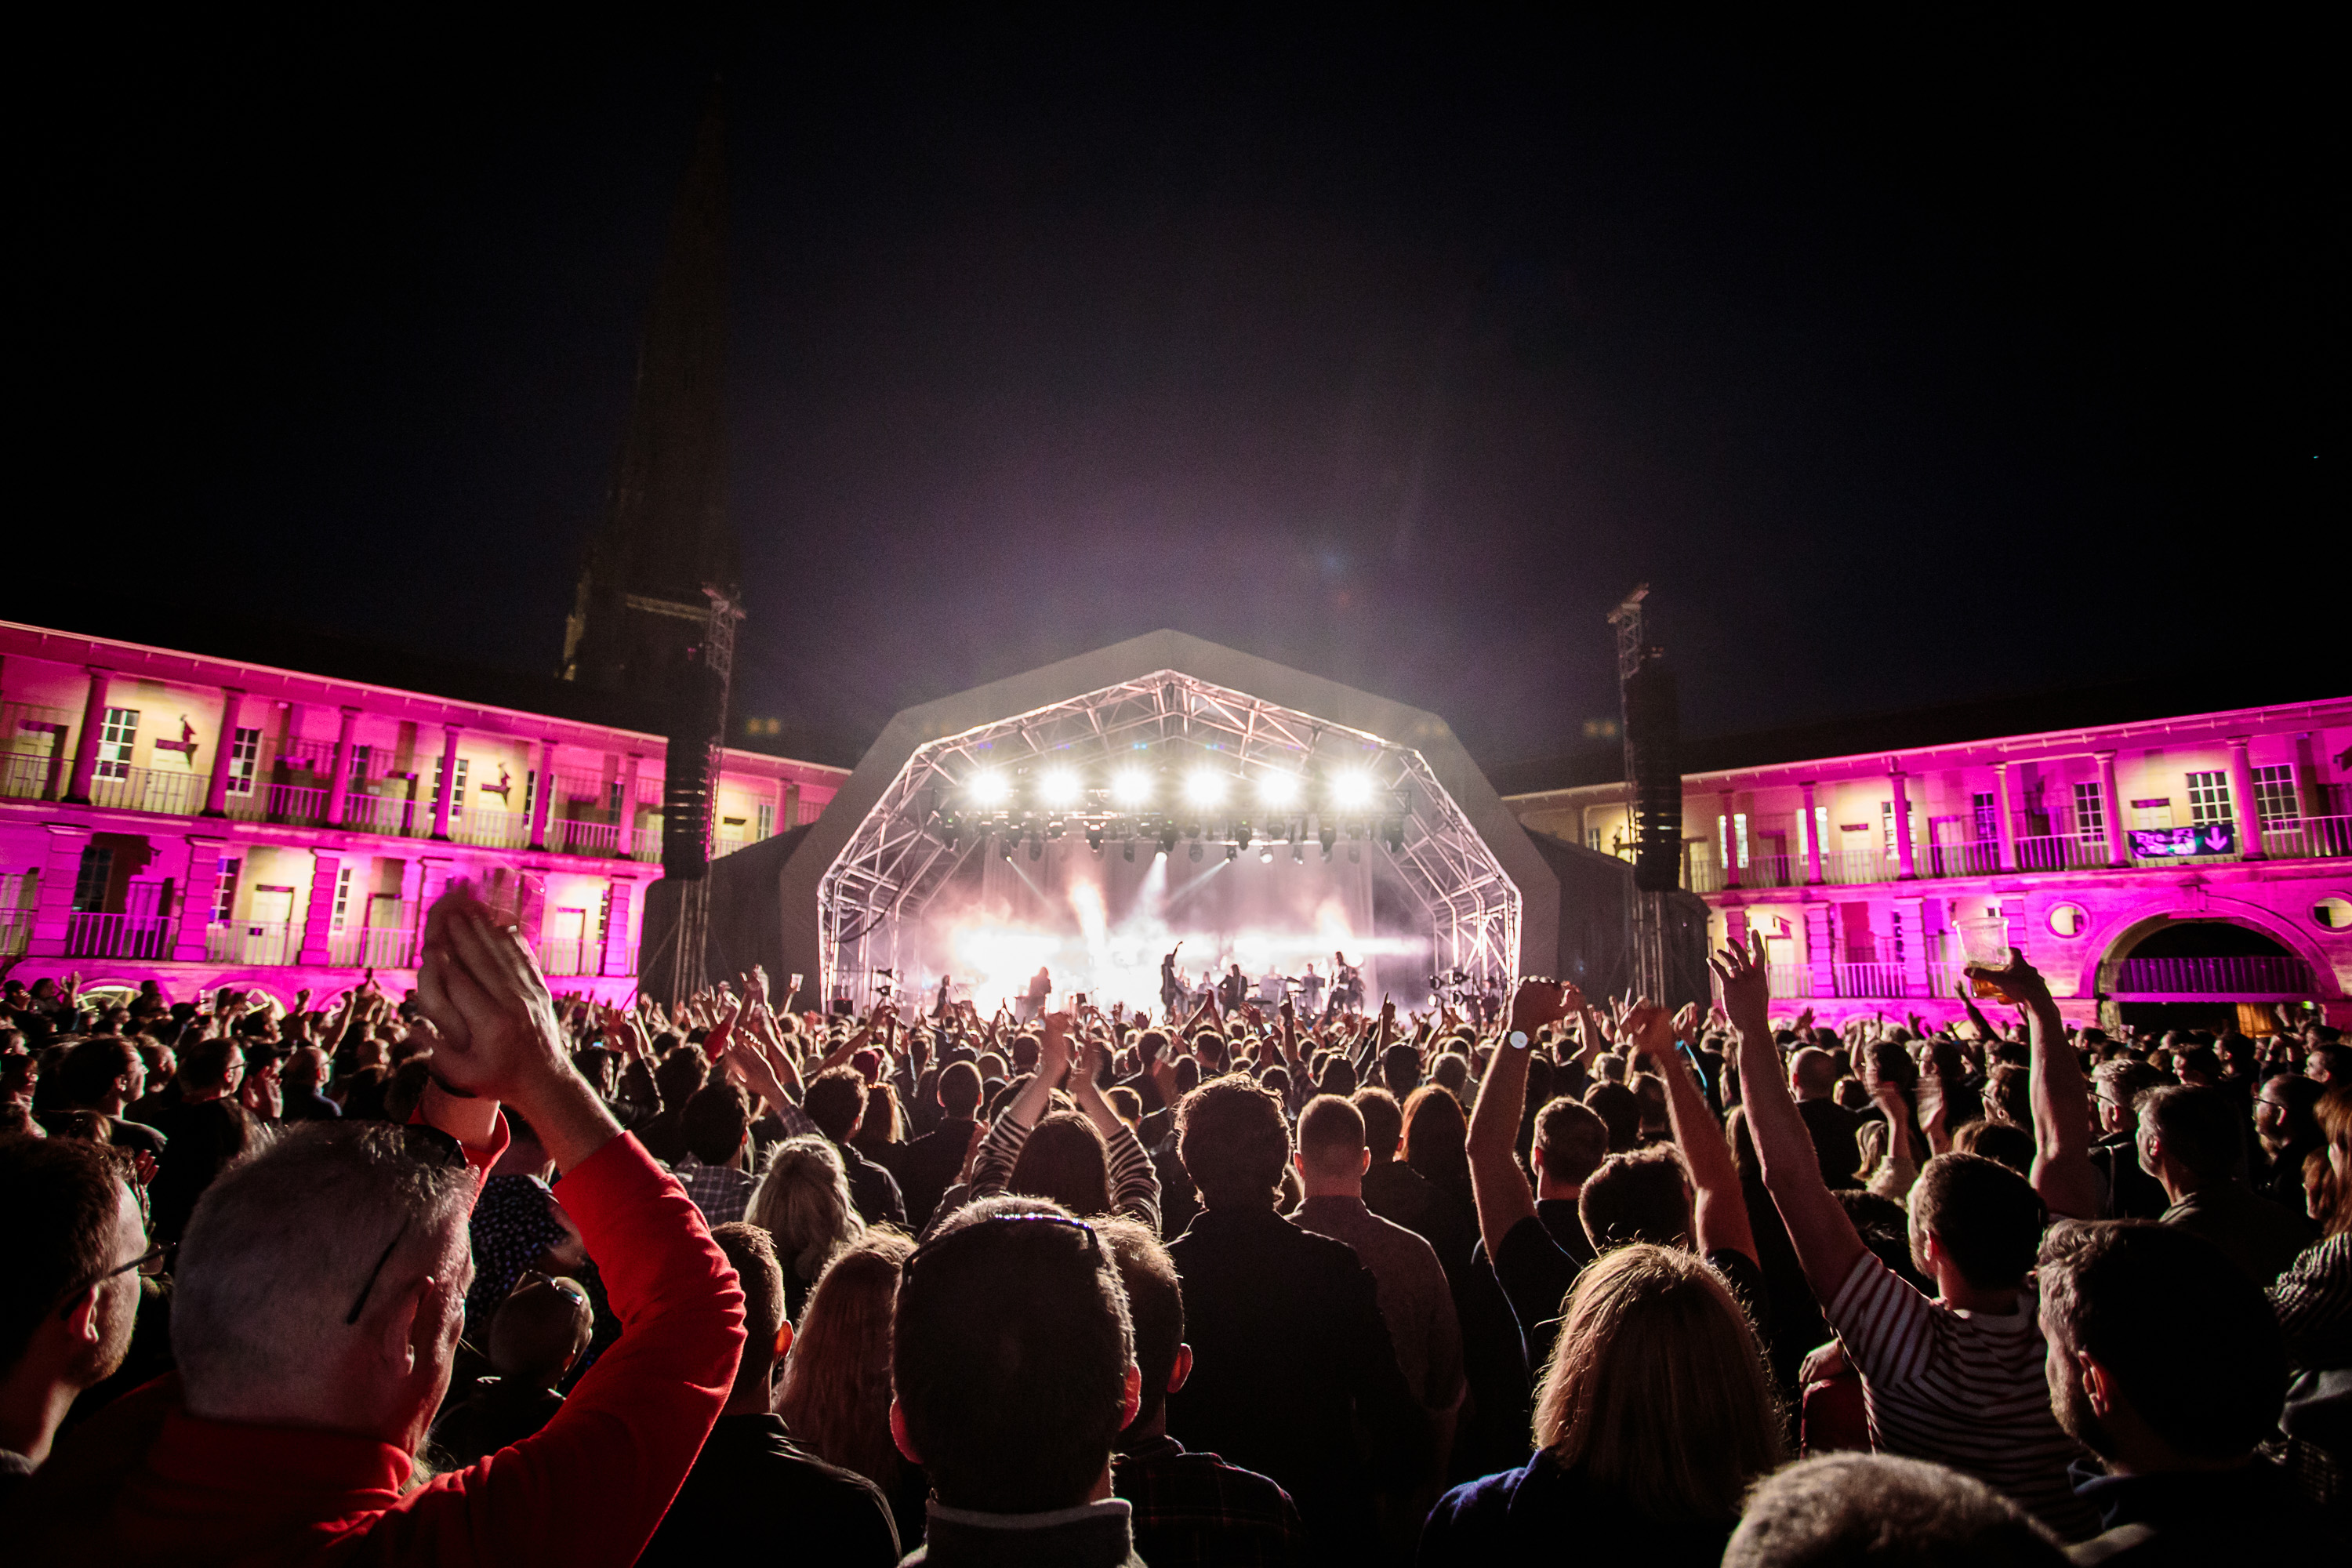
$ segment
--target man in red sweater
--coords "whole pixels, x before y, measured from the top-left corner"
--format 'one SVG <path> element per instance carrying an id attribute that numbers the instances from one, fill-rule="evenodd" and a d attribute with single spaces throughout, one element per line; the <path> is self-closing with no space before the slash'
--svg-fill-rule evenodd
<path id="1" fill-rule="evenodd" d="M 744 1340 L 738 1279 L 681 1188 L 619 1125 L 572 1065 L 546 985 L 520 937 L 462 891 L 437 904 L 427 924 L 418 996 L 437 1034 L 434 1084 L 412 1126 L 327 1121 L 302 1128 L 216 1181 L 194 1213 L 180 1257 L 172 1330 L 178 1373 L 120 1400 L 62 1444 L 0 1527 L 25 1561 L 268 1564 L 375 1563 L 629 1564 L 653 1533 L 727 1398 Z M 563 1174 L 555 1190 L 598 1264 L 625 1331 L 542 1430 L 475 1465 L 419 1482 L 415 1457 L 446 1388 L 472 1271 L 466 1223 L 481 1179 L 506 1142 L 500 1101 L 525 1114 Z"/>

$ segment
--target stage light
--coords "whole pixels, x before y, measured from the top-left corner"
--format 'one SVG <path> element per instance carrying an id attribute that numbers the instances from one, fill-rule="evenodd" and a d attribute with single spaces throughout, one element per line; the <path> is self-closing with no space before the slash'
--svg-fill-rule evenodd
<path id="1" fill-rule="evenodd" d="M 1148 803 L 1152 792 L 1151 778 L 1143 769 L 1131 767 L 1121 771 L 1113 780 L 1112 794 L 1115 804 L 1127 808 L 1134 808 Z"/>
<path id="2" fill-rule="evenodd" d="M 1387 847 L 1392 854 L 1401 853 L 1403 847 L 1404 831 L 1403 823 L 1391 818 L 1385 826 L 1385 835 Z"/>
<path id="3" fill-rule="evenodd" d="M 1240 850 L 1240 846 L 1229 843 L 1226 847 L 1226 858 L 1229 863 L 1237 860 Z"/>
<path id="4" fill-rule="evenodd" d="M 1203 850 L 1201 843 L 1196 839 L 1190 845 L 1190 858 L 1196 863 L 1203 859 Z"/>
<path id="5" fill-rule="evenodd" d="M 1320 829 L 1318 839 L 1327 859 L 1338 839 L 1338 831 L 1334 826 L 1325 826 Z"/>
<path id="6" fill-rule="evenodd" d="M 1008 836 L 999 839 L 1000 856 L 1008 862 L 1012 859 L 1014 848 L 1014 840 Z"/>
<path id="7" fill-rule="evenodd" d="M 1132 863 L 1135 858 L 1135 841 L 1131 838 L 1125 841 L 1122 846 L 1122 858 L 1125 862 Z"/>
<path id="8" fill-rule="evenodd" d="M 967 790 L 974 803 L 984 807 L 993 807 L 1002 805 L 1009 796 L 1011 790 L 1010 783 L 1002 773 L 992 770 L 985 770 L 971 775 L 967 782 Z"/>
<path id="9" fill-rule="evenodd" d="M 1369 773 L 1353 770 L 1336 775 L 1331 786 L 1334 802 L 1344 809 L 1360 809 L 1371 802 L 1375 792 L 1374 781 Z"/>
<path id="10" fill-rule="evenodd" d="M 1045 773 L 1040 781 L 1040 795 L 1045 804 L 1053 807 L 1066 807 L 1076 803 L 1081 795 L 1081 781 L 1076 773 L 1067 769 L 1055 769 Z"/>
<path id="11" fill-rule="evenodd" d="M 1034 862 L 1042 858 L 1043 843 L 1034 836 L 1028 840 L 1028 858 Z M 1351 847 L 1351 859 L 1355 857 Z"/>
<path id="12" fill-rule="evenodd" d="M 1099 826 L 1088 826 L 1086 836 L 1090 847 L 1097 856 L 1102 852 L 1104 837 L 1103 830 Z"/>
<path id="13" fill-rule="evenodd" d="M 1192 772 L 1186 780 L 1186 796 L 1191 803 L 1202 806 L 1214 805 L 1222 801 L 1225 793 L 1226 780 L 1223 774 L 1206 767 Z"/>
<path id="14" fill-rule="evenodd" d="M 1305 847 L 1303 842 L 1294 842 L 1292 846 L 1293 849 L 1293 863 L 1303 865 L 1305 861 Z"/>
<path id="15" fill-rule="evenodd" d="M 1288 772 L 1274 771 L 1262 774 L 1258 780 L 1257 793 L 1262 802 L 1270 806 L 1278 808 L 1286 807 L 1297 799 L 1298 793 L 1298 780 L 1297 775 Z"/>
<path id="16" fill-rule="evenodd" d="M 1273 849 L 1269 847 L 1261 850 L 1259 859 L 1262 864 L 1270 864 L 1274 858 Z"/>
<path id="17" fill-rule="evenodd" d="M 1177 828 L 1171 824 L 1164 826 L 1159 837 L 1160 854 L 1163 858 L 1172 853 L 1179 837 Z"/>

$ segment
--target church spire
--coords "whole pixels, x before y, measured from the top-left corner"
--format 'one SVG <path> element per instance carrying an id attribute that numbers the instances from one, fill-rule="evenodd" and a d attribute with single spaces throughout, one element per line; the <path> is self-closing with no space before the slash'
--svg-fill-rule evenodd
<path id="1" fill-rule="evenodd" d="M 591 543 L 566 626 L 562 672 L 564 679 L 645 697 L 662 697 L 700 638 L 708 610 L 706 585 L 733 597 L 739 585 L 738 551 L 726 507 L 725 385 L 725 128 L 720 85 L 714 81 L 677 204 L 638 356 L 630 416 L 603 520 Z"/>

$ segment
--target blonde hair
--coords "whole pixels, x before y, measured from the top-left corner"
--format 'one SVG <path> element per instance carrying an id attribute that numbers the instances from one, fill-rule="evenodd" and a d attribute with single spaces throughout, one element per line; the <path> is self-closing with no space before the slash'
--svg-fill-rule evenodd
<path id="1" fill-rule="evenodd" d="M 837 1250 L 858 1240 L 866 1229 L 850 1196 L 845 1163 L 833 1145 L 824 1138 L 806 1135 L 785 1140 L 776 1146 L 747 1206 L 745 1217 L 771 1233 L 781 1262 L 802 1280 L 814 1280 Z"/>
<path id="2" fill-rule="evenodd" d="M 889 1429 L 896 1296 L 903 1260 L 913 1251 L 913 1242 L 893 1230 L 873 1229 L 833 1257 L 810 1296 L 785 1362 L 775 1407 L 794 1436 L 827 1462 L 855 1471 L 891 1492 L 896 1486 L 900 1459 Z"/>
<path id="3" fill-rule="evenodd" d="M 1752 1327 L 1723 1281 L 1701 1259 L 1679 1248 L 1636 1243 L 1609 1251 L 1585 1268 L 1568 1297 L 1561 1329 L 1536 1400 L 1534 1442 L 1565 1469 L 1581 1467 L 1594 1484 L 1618 1493 L 1654 1520 L 1694 1514 L 1726 1522 L 1738 1517 L 1746 1487 L 1785 1458 L 1784 1426 Z"/>

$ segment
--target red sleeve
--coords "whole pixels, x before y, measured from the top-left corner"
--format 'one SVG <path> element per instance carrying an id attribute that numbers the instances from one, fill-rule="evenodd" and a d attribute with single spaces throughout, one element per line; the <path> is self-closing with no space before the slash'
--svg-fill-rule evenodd
<path id="1" fill-rule="evenodd" d="M 677 1182 L 625 1132 L 562 1178 L 554 1189 L 595 1259 L 623 1331 L 541 1432 L 468 1468 L 439 1478 L 376 1520 L 354 1560 L 446 1564 L 558 1563 L 571 1568 L 634 1563 L 676 1494 L 729 1394 L 743 1343 L 743 1299 L 734 1272 Z"/>

